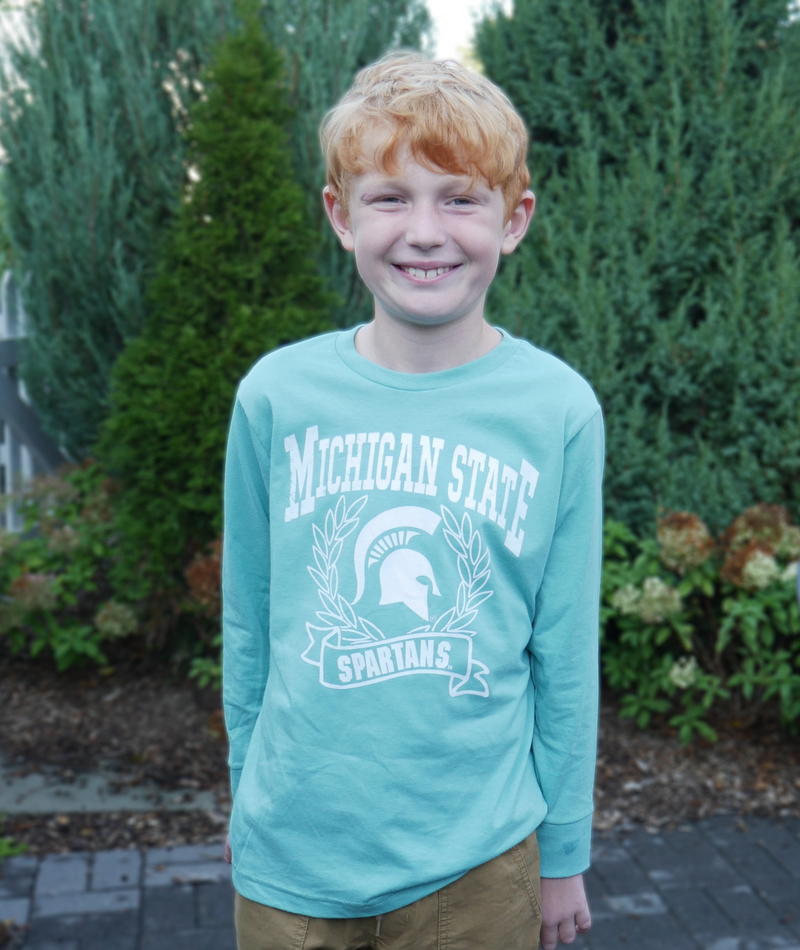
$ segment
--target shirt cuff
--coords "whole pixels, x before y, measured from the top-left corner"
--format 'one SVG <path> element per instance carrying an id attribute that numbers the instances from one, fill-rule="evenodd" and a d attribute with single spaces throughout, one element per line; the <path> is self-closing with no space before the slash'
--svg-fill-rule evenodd
<path id="1" fill-rule="evenodd" d="M 235 798 L 239 784 L 242 772 L 242 769 L 235 769 L 231 768 L 230 772 L 231 794 L 232 802 Z"/>
<path id="2" fill-rule="evenodd" d="M 581 820 L 566 824 L 552 824 L 545 821 L 536 829 L 540 855 L 540 876 L 550 878 L 564 878 L 579 874 L 586 870 L 590 863 L 592 815 L 590 814 Z"/>

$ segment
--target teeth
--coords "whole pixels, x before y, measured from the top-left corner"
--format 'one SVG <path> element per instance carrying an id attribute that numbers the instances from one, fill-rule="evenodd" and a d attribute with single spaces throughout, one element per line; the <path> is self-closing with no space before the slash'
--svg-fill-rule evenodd
<path id="1" fill-rule="evenodd" d="M 431 279 L 441 275 L 453 269 L 448 266 L 427 270 L 411 267 L 402 267 L 401 269 L 413 277 L 425 279 Z"/>

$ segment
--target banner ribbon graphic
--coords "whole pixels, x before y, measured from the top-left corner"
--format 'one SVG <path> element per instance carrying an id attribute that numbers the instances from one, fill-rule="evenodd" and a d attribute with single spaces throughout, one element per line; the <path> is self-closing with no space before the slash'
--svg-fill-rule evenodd
<path id="1" fill-rule="evenodd" d="M 384 640 L 364 639 L 342 641 L 341 628 L 320 628 L 308 623 L 307 628 L 311 643 L 302 656 L 303 660 L 320 668 L 319 681 L 323 686 L 333 689 L 352 689 L 410 675 L 433 674 L 448 677 L 450 696 L 470 695 L 489 696 L 489 690 L 484 677 L 491 671 L 472 655 L 473 642 L 471 636 L 461 633 L 411 633 Z"/>

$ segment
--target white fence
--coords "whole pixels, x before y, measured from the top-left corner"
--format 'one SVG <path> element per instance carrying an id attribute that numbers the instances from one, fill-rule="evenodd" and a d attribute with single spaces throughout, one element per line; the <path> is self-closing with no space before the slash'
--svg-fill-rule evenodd
<path id="1" fill-rule="evenodd" d="M 21 530 L 22 523 L 9 496 L 27 483 L 36 475 L 50 473 L 66 461 L 55 442 L 43 431 L 27 395 L 24 384 L 18 377 L 18 340 L 25 335 L 25 314 L 20 295 L 11 272 L 6 270 L 0 281 L 0 526 L 8 530 Z"/>

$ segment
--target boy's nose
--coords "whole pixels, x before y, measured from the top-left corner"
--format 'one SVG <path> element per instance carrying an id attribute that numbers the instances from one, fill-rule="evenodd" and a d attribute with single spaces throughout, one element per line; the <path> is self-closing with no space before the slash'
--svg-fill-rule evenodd
<path id="1" fill-rule="evenodd" d="M 405 237 L 409 245 L 424 248 L 443 245 L 446 241 L 446 236 L 438 215 L 434 209 L 422 207 L 413 210 L 408 220 Z"/>

